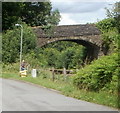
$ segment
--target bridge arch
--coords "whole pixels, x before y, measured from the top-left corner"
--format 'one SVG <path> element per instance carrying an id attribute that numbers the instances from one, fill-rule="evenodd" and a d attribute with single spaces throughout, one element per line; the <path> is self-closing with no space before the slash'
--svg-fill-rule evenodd
<path id="1" fill-rule="evenodd" d="M 87 24 L 83 25 L 76 25 L 60 26 L 56 26 L 56 28 L 54 30 L 53 35 L 52 33 L 51 37 L 48 37 L 45 33 L 40 27 L 34 28 L 33 29 L 36 34 L 38 38 L 38 42 L 37 40 L 38 46 L 40 46 L 41 47 L 47 45 L 47 44 L 59 41 L 71 41 L 82 45 L 86 47 L 87 49 L 87 56 L 90 61 L 94 59 L 96 59 L 100 56 L 104 55 L 103 51 L 102 50 L 102 42 L 100 34 L 100 32 L 94 24 Z"/>
<path id="2" fill-rule="evenodd" d="M 72 38 L 71 39 L 69 38 L 70 39 L 64 38 L 65 39 L 61 38 L 56 39 L 58 38 L 54 39 L 49 39 L 44 43 L 40 44 L 42 45 L 39 44 L 40 47 L 43 47 L 49 44 L 54 43 L 60 41 L 67 41 L 74 42 L 78 44 L 83 45 L 85 48 L 86 46 L 87 53 L 86 58 L 87 56 L 87 60 L 92 61 L 94 59 L 96 59 L 100 56 L 98 56 L 100 49 L 100 47 L 95 44 L 92 43 L 88 41 L 80 39 L 79 37 L 79 39 L 75 38 L 76 39 Z"/>

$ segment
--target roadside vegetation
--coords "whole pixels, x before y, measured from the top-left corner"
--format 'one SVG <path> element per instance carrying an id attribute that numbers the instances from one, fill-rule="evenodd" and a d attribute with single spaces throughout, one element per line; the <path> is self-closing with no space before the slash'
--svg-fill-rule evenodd
<path id="1" fill-rule="evenodd" d="M 59 90 L 61 93 L 75 98 L 109 106 L 116 108 L 120 108 L 120 83 L 119 85 L 120 77 L 119 73 L 120 67 L 120 50 L 119 52 L 120 46 L 120 11 L 118 7 L 120 6 L 120 2 L 116 2 L 112 10 L 106 9 L 108 18 L 100 21 L 95 24 L 100 29 L 103 42 L 103 48 L 105 55 L 96 60 L 92 61 L 89 65 L 85 63 L 86 59 L 86 48 L 82 46 L 75 43 L 69 42 L 59 42 L 53 43 L 48 45 L 43 48 L 38 48 L 36 45 L 36 41 L 37 39 L 30 26 L 36 26 L 41 25 L 45 31 L 50 36 L 54 27 L 54 26 L 58 24 L 60 17 L 59 11 L 57 10 L 54 12 L 51 11 L 51 7 L 52 7 L 50 3 L 41 3 L 41 5 L 45 7 L 45 9 L 42 17 L 39 13 L 36 21 L 41 20 L 41 22 L 37 23 L 32 20 L 28 19 L 30 15 L 28 11 L 28 17 L 25 17 L 26 11 L 24 17 L 17 18 L 19 14 L 19 12 L 14 16 L 14 20 L 11 24 L 9 20 L 7 24 L 7 17 L 13 20 L 9 13 L 11 13 L 6 9 L 4 9 L 6 5 L 4 2 L 3 7 L 4 11 L 8 11 L 7 16 L 3 15 L 4 20 L 3 27 L 2 48 L 2 58 L 3 62 L 2 63 L 2 74 L 0 77 L 25 81 L 29 82 L 57 90 Z M 13 27 L 14 23 L 18 23 L 22 24 L 24 29 L 23 38 L 23 58 L 28 64 L 28 77 L 23 78 L 19 77 L 19 63 L 20 41 L 20 29 Z M 52 79 L 53 75 L 49 68 L 53 67 L 57 69 L 61 69 L 65 68 L 70 70 L 74 70 L 74 76 L 69 76 L 61 74 L 55 74 L 55 80 Z M 8 7 L 21 6 L 16 8 L 22 8 L 23 11 L 32 7 L 35 11 L 35 5 L 39 9 L 40 4 L 30 4 L 14 3 L 13 6 L 10 2 Z M 31 78 L 31 71 L 33 68 L 37 69 L 37 78 Z M 33 21 L 32 25 L 29 24 Z M 47 11 L 45 10 L 47 6 Z M 11 26 L 8 28 L 9 24 Z M 33 17 L 35 16 L 37 15 L 33 15 Z"/>
<path id="2" fill-rule="evenodd" d="M 30 77 L 32 76 L 29 73 L 28 77 L 19 77 L 19 76 L 18 72 L 14 73 L 16 72 L 6 72 L 4 73 L 3 71 L 2 76 L 3 78 L 10 79 L 20 80 L 21 81 L 28 82 L 42 86 L 46 87 L 47 88 L 54 89 L 61 92 L 58 93 L 60 93 L 70 97 L 76 98 L 81 100 L 85 100 L 86 101 L 95 103 L 108 106 L 115 108 L 118 108 L 118 99 L 117 94 L 109 93 L 111 92 L 102 91 L 96 92 L 92 91 L 88 91 L 84 89 L 79 89 L 74 85 L 73 85 L 72 81 L 72 77 L 67 77 L 69 78 L 64 79 L 64 75 L 55 75 L 56 78 L 54 82 L 53 83 L 52 77 L 52 73 L 48 71 L 44 71 L 40 73 L 39 73 L 37 78 Z"/>

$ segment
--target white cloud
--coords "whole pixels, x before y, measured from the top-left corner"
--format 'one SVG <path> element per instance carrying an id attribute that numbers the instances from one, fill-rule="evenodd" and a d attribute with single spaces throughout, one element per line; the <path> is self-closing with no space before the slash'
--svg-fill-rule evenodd
<path id="1" fill-rule="evenodd" d="M 79 24 L 92 23 L 97 22 L 97 20 L 101 20 L 105 18 L 106 18 L 106 11 L 104 9 L 100 9 L 100 10 L 93 12 L 82 13 L 76 14 L 73 15 L 72 13 L 69 17 L 77 23 Z"/>
<path id="2" fill-rule="evenodd" d="M 69 14 L 61 14 L 61 18 L 62 17 L 60 22 L 59 25 L 69 25 L 72 24 L 70 25 L 76 24 L 78 23 L 73 20 L 75 19 L 71 19 Z"/>
<path id="3" fill-rule="evenodd" d="M 104 2 L 99 3 L 97 2 L 98 3 L 94 2 L 56 2 L 51 5 L 53 5 L 53 9 L 54 9 L 58 8 L 61 13 L 80 13 L 93 12 L 99 10 L 99 9 L 104 7 L 106 3 Z"/>
<path id="4" fill-rule="evenodd" d="M 62 17 L 60 23 L 58 24 L 63 25 L 67 25 L 78 24 L 93 23 L 98 21 L 96 20 L 101 20 L 105 18 L 106 18 L 106 12 L 104 8 L 107 7 L 113 7 L 109 4 L 114 4 L 114 3 L 119 0 L 114 0 L 116 1 L 108 0 L 88 0 L 90 1 L 86 0 L 65 0 L 67 1 L 61 0 L 57 0 L 57 2 L 54 0 L 52 0 L 53 11 L 54 9 L 58 9 L 60 11 L 61 17 Z"/>
<path id="5" fill-rule="evenodd" d="M 119 0 L 49 0 L 52 2 L 119 2 Z"/>

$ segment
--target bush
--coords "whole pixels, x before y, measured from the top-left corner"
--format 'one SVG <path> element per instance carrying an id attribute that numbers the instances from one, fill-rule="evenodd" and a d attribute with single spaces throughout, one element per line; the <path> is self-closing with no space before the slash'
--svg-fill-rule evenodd
<path id="1" fill-rule="evenodd" d="M 97 60 L 92 62 L 90 65 L 88 65 L 84 68 L 79 71 L 78 71 L 77 75 L 73 78 L 73 82 L 78 88 L 83 89 L 95 91 L 103 90 L 106 89 L 107 91 L 107 88 L 113 92 L 117 90 L 117 79 L 118 75 L 117 72 L 118 64 L 117 66 L 118 59 L 118 55 L 116 54 L 111 54 L 113 55 L 105 56 L 104 56 Z"/>
<path id="2" fill-rule="evenodd" d="M 2 72 L 10 72 L 19 73 L 19 64 L 20 66 L 19 61 L 18 63 L 14 63 L 8 64 L 3 63 L 1 64 L 2 66 Z"/>

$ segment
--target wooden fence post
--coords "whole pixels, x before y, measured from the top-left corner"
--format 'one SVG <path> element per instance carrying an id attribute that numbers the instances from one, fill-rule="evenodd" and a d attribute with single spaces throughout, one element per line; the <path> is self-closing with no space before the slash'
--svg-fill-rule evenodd
<path id="1" fill-rule="evenodd" d="M 54 67 L 52 67 L 52 80 L 54 81 L 55 78 Z"/>
<path id="2" fill-rule="evenodd" d="M 66 75 L 67 75 L 65 66 L 63 69 L 64 80 L 66 80 Z"/>

